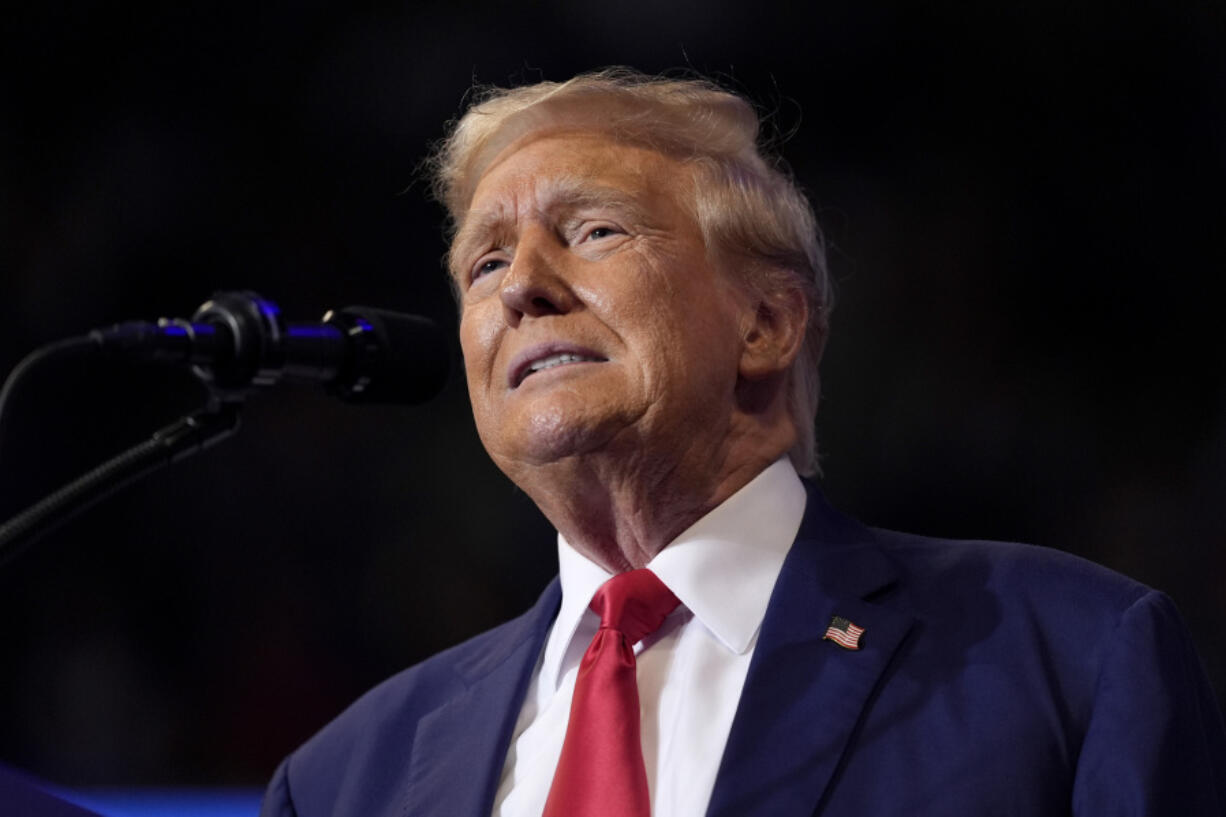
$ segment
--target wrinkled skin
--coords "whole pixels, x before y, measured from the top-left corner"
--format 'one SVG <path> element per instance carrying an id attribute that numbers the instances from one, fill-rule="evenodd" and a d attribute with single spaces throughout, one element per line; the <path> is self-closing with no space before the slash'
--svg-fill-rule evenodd
<path id="1" fill-rule="evenodd" d="M 785 293 L 769 304 L 754 299 L 708 250 L 691 207 L 693 178 L 684 164 L 662 154 L 591 132 L 551 132 L 511 145 L 485 170 L 453 245 L 452 265 L 462 297 L 460 334 L 474 416 L 481 439 L 496 464 L 531 497 L 570 543 L 614 572 L 643 565 L 669 541 L 790 447 L 795 434 L 782 404 L 786 372 L 803 336 L 804 300 Z M 544 360 L 560 364 L 533 372 L 530 364 Z"/>

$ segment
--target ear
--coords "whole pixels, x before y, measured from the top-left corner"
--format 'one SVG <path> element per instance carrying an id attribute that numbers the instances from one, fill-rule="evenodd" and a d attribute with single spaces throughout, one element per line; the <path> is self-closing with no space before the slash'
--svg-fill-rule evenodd
<path id="1" fill-rule="evenodd" d="M 799 354 L 804 342 L 809 318 L 809 306 L 803 292 L 798 287 L 789 287 L 768 294 L 757 299 L 755 312 L 746 315 L 742 336 L 744 340 L 739 369 L 739 376 L 746 380 L 761 380 L 787 371 Z"/>

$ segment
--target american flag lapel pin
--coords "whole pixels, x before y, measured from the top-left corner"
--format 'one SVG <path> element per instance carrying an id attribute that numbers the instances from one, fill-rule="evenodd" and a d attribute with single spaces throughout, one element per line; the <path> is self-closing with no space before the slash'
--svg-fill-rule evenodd
<path id="1" fill-rule="evenodd" d="M 822 640 L 830 640 L 842 647 L 849 650 L 859 650 L 861 637 L 866 630 L 862 627 L 858 626 L 846 618 L 836 615 L 832 619 L 824 635 Z"/>

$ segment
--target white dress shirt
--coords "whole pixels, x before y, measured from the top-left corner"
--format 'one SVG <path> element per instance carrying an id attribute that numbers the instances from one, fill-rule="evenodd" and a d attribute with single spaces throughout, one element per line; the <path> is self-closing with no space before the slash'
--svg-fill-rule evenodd
<path id="1" fill-rule="evenodd" d="M 802 520 L 807 492 L 790 462 L 783 457 L 676 538 L 647 565 L 682 602 L 656 633 L 636 645 L 643 751 L 653 816 L 662 817 L 697 817 L 705 813 L 771 592 Z M 576 551 L 560 534 L 558 544 L 562 602 L 526 695 L 515 729 L 494 803 L 494 817 L 541 817 L 562 747 L 580 660 L 599 627 L 599 617 L 587 607 L 596 591 L 612 575 Z"/>

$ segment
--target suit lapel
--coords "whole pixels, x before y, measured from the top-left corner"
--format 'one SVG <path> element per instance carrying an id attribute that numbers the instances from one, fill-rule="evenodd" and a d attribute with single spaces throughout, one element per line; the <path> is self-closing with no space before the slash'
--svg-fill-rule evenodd
<path id="1" fill-rule="evenodd" d="M 895 582 L 893 565 L 875 545 L 870 531 L 831 510 L 817 490 L 810 486 L 805 521 L 780 573 L 764 620 L 707 813 L 709 817 L 796 817 L 813 815 L 836 777 L 841 761 L 893 657 L 912 625 L 911 617 L 865 600 Z M 822 638 L 834 615 L 843 616 L 864 629 L 859 651 L 846 650 Z"/>
<path id="2" fill-rule="evenodd" d="M 524 695 L 560 601 L 560 589 L 556 578 L 531 610 L 517 621 L 497 644 L 455 668 L 465 688 L 441 706 L 422 717 L 416 730 L 405 799 L 405 814 L 444 817 L 488 817 Z"/>

